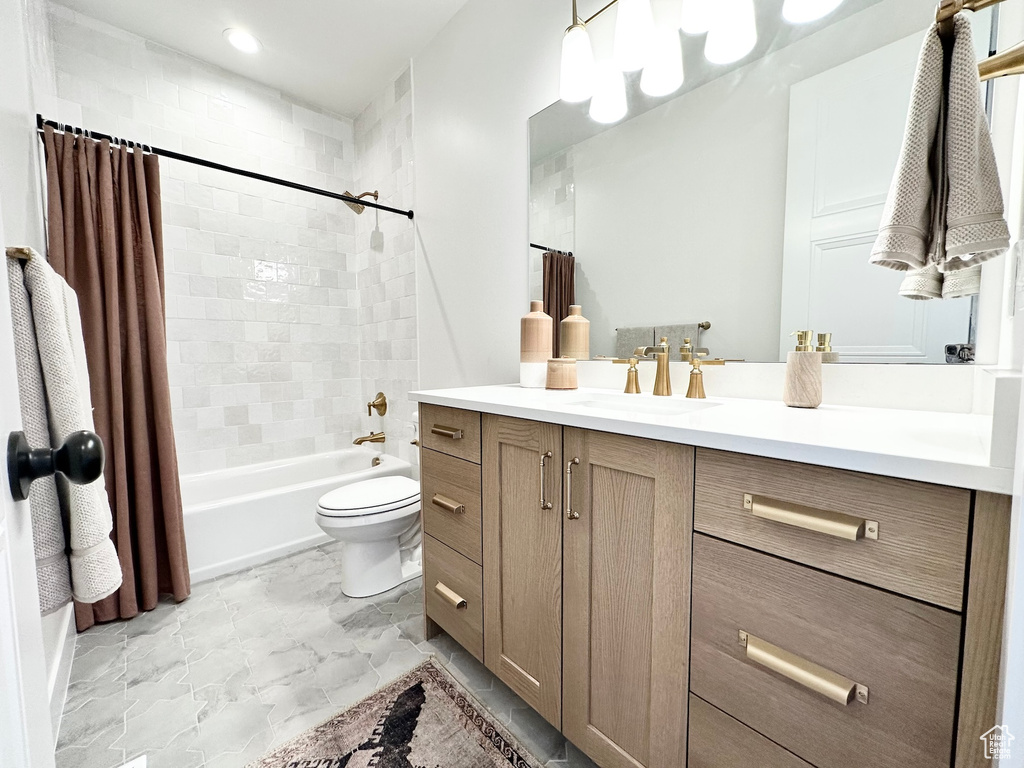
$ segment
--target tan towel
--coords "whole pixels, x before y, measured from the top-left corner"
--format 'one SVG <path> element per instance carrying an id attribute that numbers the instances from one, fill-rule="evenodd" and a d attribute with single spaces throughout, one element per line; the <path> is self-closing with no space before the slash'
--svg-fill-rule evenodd
<path id="1" fill-rule="evenodd" d="M 51 445 L 60 445 L 74 431 L 94 429 L 89 381 L 77 297 L 67 284 L 40 255 L 32 252 L 24 267 L 24 283 L 31 300 L 31 315 L 46 394 Z M 115 548 L 111 540 L 112 516 L 103 478 L 87 485 L 74 485 L 58 479 L 58 495 L 67 515 L 71 549 L 70 560 L 72 590 L 75 598 L 84 603 L 94 603 L 113 593 L 121 584 L 122 572 Z"/>
<path id="2" fill-rule="evenodd" d="M 929 270 L 909 277 L 901 292 L 913 298 L 932 298 L 942 295 L 941 278 L 936 289 L 936 275 L 971 268 L 1004 252 L 1009 247 L 1009 233 L 1003 214 L 1003 201 L 993 148 L 981 97 L 980 85 L 968 19 L 963 14 L 956 16 L 948 85 L 943 80 L 943 48 L 936 24 L 928 30 L 919 58 L 903 145 L 870 262 L 896 270 Z M 956 290 L 947 294 L 965 295 Z"/>

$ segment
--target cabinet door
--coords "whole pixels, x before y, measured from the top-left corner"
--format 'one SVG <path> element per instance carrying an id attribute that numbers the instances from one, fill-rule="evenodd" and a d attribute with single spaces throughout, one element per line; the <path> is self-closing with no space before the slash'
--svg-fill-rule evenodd
<path id="1" fill-rule="evenodd" d="M 484 653 L 486 665 L 557 729 L 561 727 L 562 626 L 562 430 L 559 426 L 490 415 L 483 416 Z"/>
<path id="2" fill-rule="evenodd" d="M 564 682 L 563 733 L 604 768 L 676 768 L 685 764 L 688 691 L 689 624 L 694 453 L 692 448 L 642 439 L 566 428 L 564 432 L 565 461 L 571 470 L 565 477 Z"/>

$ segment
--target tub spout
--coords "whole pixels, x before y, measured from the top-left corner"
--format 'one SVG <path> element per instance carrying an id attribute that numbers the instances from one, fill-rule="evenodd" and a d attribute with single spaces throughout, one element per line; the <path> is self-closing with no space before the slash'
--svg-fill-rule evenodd
<path id="1" fill-rule="evenodd" d="M 371 432 L 371 435 L 358 437 L 353 442 L 353 444 L 358 446 L 367 443 L 384 443 L 386 438 L 384 432 L 377 433 Z"/>

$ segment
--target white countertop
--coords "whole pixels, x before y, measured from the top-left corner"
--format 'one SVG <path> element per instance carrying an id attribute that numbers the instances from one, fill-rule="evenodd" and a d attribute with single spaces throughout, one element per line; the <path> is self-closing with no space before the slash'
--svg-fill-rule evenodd
<path id="1" fill-rule="evenodd" d="M 694 402 L 677 395 L 669 399 L 647 395 L 622 395 L 603 388 L 554 391 L 503 385 L 411 392 L 413 401 L 665 441 L 1009 495 L 1012 491 L 1013 470 L 989 465 L 992 419 L 984 415 L 824 405 L 814 410 L 790 408 L 777 401 L 717 398 Z M 689 413 L 667 415 L 625 410 L 634 401 L 653 409 L 703 403 L 713 406 Z M 595 400 L 613 403 L 614 409 L 587 407 L 582 403 Z"/>

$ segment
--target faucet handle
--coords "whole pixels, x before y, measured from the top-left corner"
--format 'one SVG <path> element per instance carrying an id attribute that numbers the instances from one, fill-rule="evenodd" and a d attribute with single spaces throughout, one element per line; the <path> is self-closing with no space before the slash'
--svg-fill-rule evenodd
<path id="1" fill-rule="evenodd" d="M 371 411 L 375 409 L 378 415 L 382 417 L 386 415 L 388 405 L 386 395 L 382 392 L 378 392 L 374 400 L 367 403 L 367 412 L 368 416 L 372 415 Z"/>

